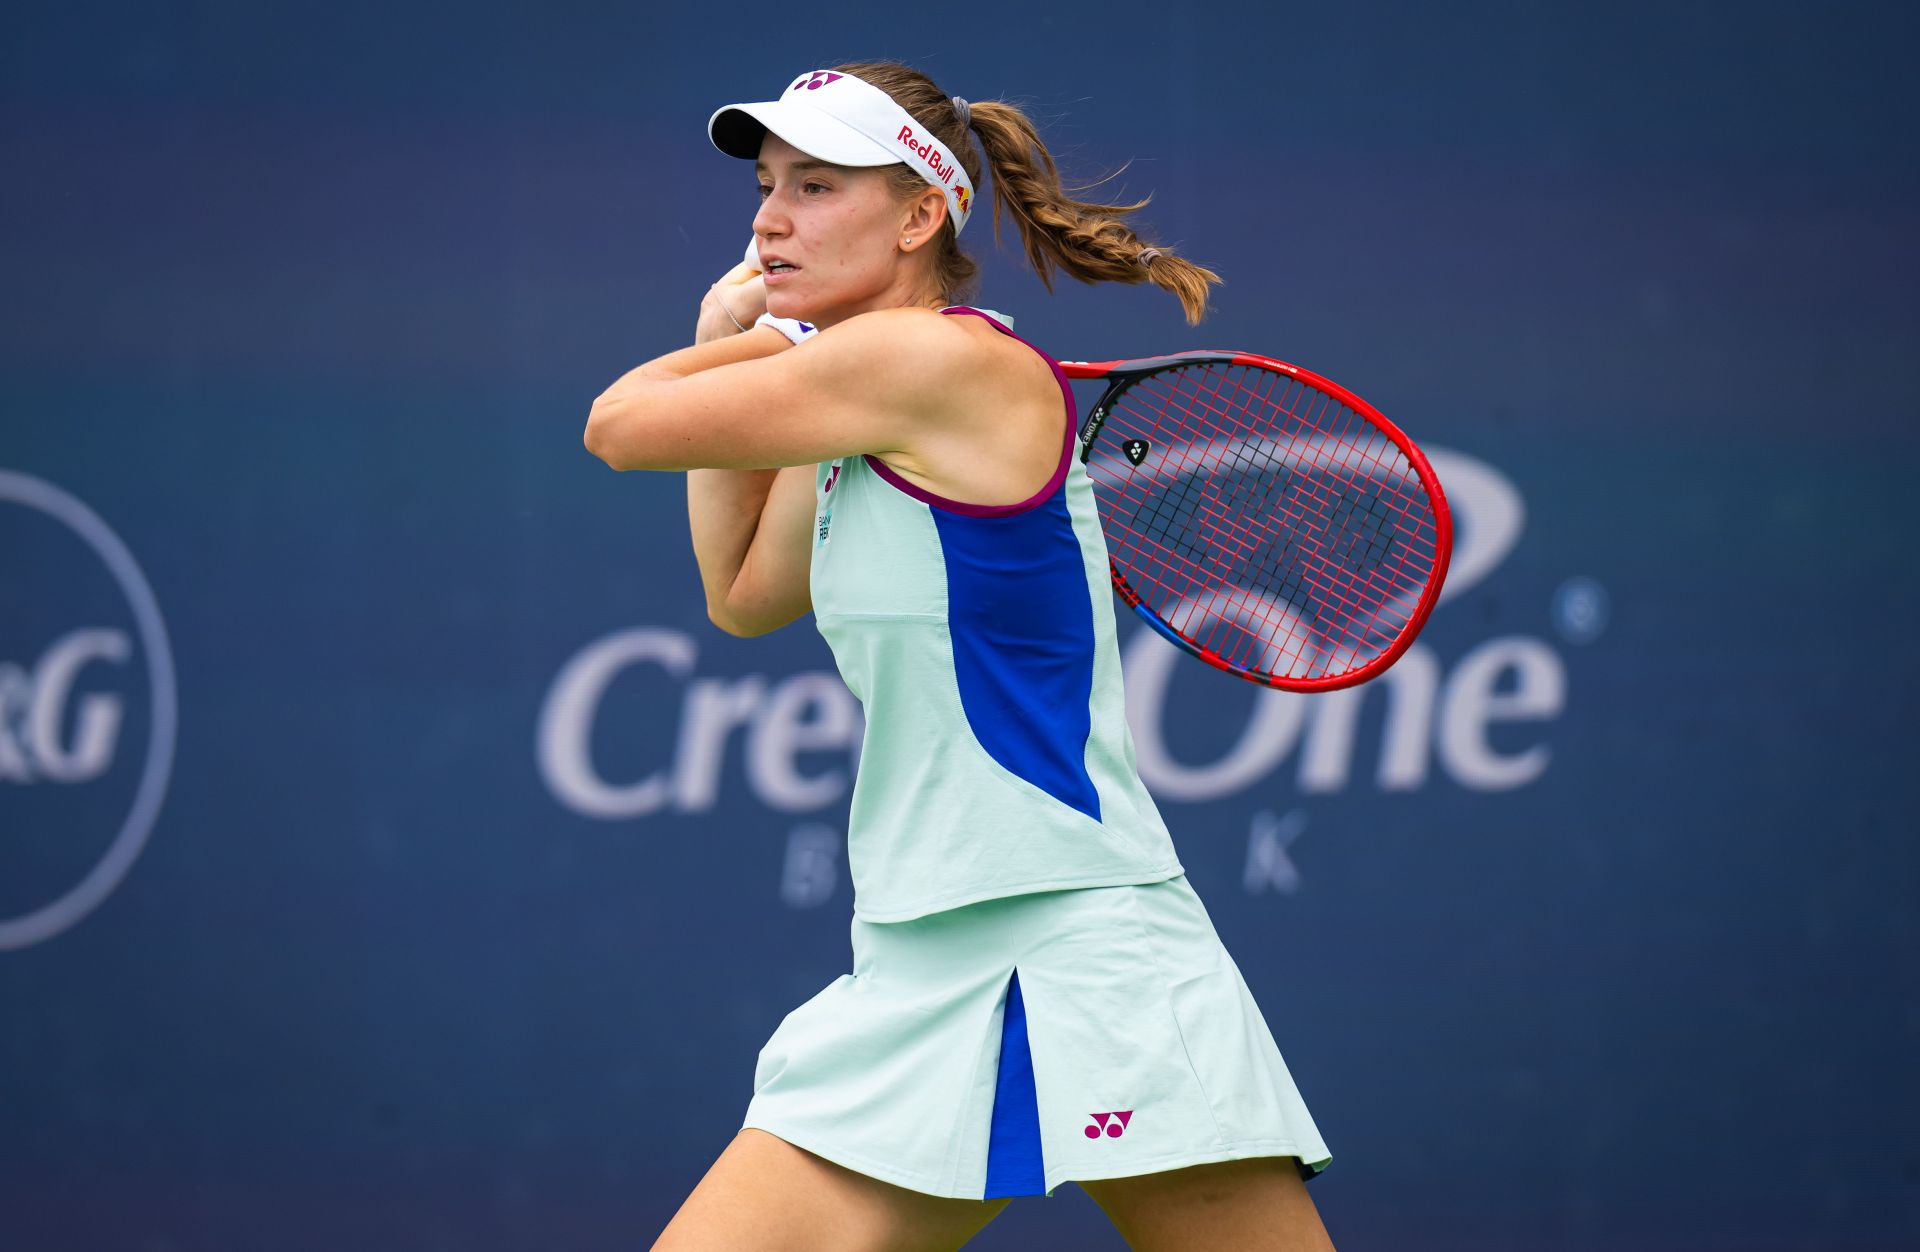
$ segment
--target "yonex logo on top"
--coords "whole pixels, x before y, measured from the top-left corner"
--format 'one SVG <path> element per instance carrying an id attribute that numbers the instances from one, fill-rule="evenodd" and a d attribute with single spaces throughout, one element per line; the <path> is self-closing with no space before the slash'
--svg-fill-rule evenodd
<path id="1" fill-rule="evenodd" d="M 1130 1121 L 1133 1110 L 1089 1114 L 1094 1123 L 1082 1129 L 1085 1136 L 1091 1139 L 1099 1139 L 1103 1132 L 1109 1138 L 1118 1138 L 1123 1134 Z"/>
<path id="2" fill-rule="evenodd" d="M 790 92 L 801 90 L 816 90 L 843 77 L 843 74 L 827 71 L 815 71 L 798 79 L 789 89 Z"/>

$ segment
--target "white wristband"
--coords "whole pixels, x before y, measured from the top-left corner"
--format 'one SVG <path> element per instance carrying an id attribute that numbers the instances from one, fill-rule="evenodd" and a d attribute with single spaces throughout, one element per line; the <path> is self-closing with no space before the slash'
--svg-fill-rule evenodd
<path id="1" fill-rule="evenodd" d="M 754 326 L 769 326 L 780 332 L 796 345 L 818 333 L 817 328 L 813 325 L 796 319 L 775 317 L 769 313 L 764 313 L 755 321 Z"/>

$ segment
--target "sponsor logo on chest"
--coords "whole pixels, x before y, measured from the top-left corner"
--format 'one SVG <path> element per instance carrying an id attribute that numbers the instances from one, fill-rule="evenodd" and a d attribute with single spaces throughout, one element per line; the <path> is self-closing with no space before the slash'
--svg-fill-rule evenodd
<path id="1" fill-rule="evenodd" d="M 823 546 L 829 541 L 832 515 L 831 494 L 841 474 L 843 463 L 839 458 L 831 463 L 825 480 L 818 494 L 815 532 L 816 544 Z"/>

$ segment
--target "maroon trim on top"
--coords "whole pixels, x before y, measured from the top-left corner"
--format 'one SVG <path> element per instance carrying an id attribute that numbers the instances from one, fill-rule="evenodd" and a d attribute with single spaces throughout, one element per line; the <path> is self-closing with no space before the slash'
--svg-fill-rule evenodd
<path id="1" fill-rule="evenodd" d="M 1026 345 L 1048 363 L 1063 393 L 1067 418 L 1060 460 L 1051 478 L 1036 494 L 1024 501 L 1003 505 L 989 505 L 958 501 L 928 491 L 904 478 L 872 454 L 863 454 L 865 461 L 882 479 L 906 494 L 929 505 L 964 515 L 980 517 L 999 517 L 1020 513 L 1037 507 L 1056 492 L 1064 481 L 1069 467 L 1073 436 L 1078 424 L 1077 409 L 1068 380 L 1057 362 L 984 312 L 967 306 L 951 306 L 940 310 L 944 314 L 963 314 L 977 316 L 1002 333 Z"/>

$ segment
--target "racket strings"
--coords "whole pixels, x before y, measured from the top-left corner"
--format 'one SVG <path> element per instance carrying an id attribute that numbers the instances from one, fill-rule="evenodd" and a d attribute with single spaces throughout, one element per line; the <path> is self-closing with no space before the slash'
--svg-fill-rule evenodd
<path id="1" fill-rule="evenodd" d="M 1292 679 L 1349 674 L 1382 654 L 1411 622 L 1439 547 L 1433 510 L 1414 468 L 1396 443 L 1363 415 L 1324 392 L 1278 370 L 1210 361 L 1167 369 L 1132 386 L 1116 402 L 1088 463 L 1116 571 L 1174 630 L 1236 667 Z M 1133 438 L 1146 441 L 1149 449 L 1137 467 L 1118 450 Z"/>

